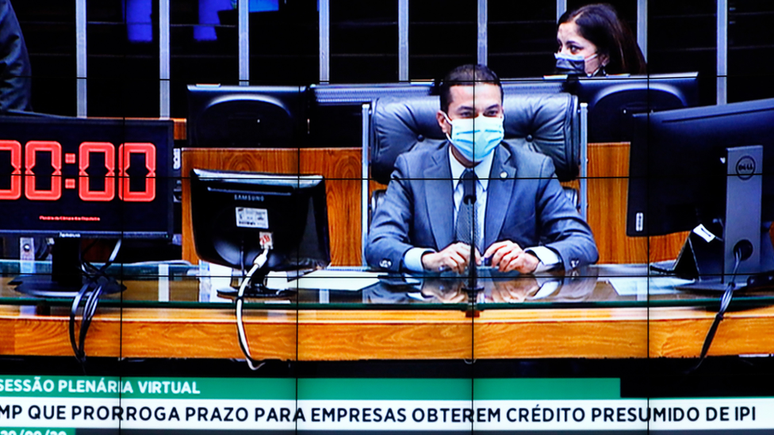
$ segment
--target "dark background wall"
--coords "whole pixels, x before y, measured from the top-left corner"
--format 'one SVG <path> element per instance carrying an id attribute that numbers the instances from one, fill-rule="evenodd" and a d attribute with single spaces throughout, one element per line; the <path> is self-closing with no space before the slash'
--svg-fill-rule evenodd
<path id="1" fill-rule="evenodd" d="M 158 0 L 92 0 L 87 2 L 88 108 L 89 116 L 159 116 Z M 222 6 L 231 0 L 171 0 L 171 116 L 186 117 L 185 85 L 192 83 L 238 83 L 237 10 L 215 12 L 215 22 L 200 13 L 200 1 Z M 334 83 L 398 82 L 398 1 L 330 0 L 330 81 Z M 319 82 L 317 1 L 313 0 L 278 0 L 277 10 L 250 13 L 250 83 L 254 85 L 306 85 Z M 75 1 L 49 0 L 17 1 L 13 3 L 25 34 L 33 68 L 33 100 L 36 111 L 68 115 L 76 114 Z M 702 104 L 715 103 L 716 49 L 716 6 L 714 1 L 676 0 L 649 0 L 648 5 L 648 57 L 650 73 L 700 71 Z M 553 0 L 520 1 L 488 0 L 488 64 L 503 78 L 537 77 L 551 72 L 554 63 L 556 4 Z M 476 0 L 409 0 L 409 76 L 411 80 L 434 79 L 455 65 L 476 61 Z M 763 0 L 730 0 L 729 5 L 728 102 L 774 97 L 774 87 L 770 83 L 774 66 L 774 2 Z M 636 0 L 610 0 L 636 33 Z M 147 21 L 136 21 L 138 2 L 145 2 Z M 568 8 L 575 8 L 589 1 L 568 0 Z"/>

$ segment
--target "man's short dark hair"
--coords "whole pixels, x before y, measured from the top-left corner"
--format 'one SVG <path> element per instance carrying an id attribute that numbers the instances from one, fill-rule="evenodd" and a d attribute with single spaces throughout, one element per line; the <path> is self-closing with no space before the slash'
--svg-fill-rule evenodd
<path id="1" fill-rule="evenodd" d="M 467 64 L 455 68 L 448 73 L 443 80 L 440 86 L 440 102 L 442 111 L 448 114 L 448 109 L 451 99 L 451 92 L 450 90 L 452 86 L 472 86 L 483 83 L 496 85 L 500 88 L 501 100 L 503 97 L 503 89 L 499 77 L 490 69 L 487 66 L 479 64 Z"/>

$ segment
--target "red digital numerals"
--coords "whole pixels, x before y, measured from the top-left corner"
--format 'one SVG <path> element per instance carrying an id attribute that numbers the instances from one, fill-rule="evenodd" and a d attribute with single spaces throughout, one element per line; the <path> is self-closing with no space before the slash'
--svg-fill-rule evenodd
<path id="1" fill-rule="evenodd" d="M 80 183 L 78 184 L 79 196 L 83 201 L 111 201 L 115 196 L 115 148 L 111 143 L 103 142 L 85 142 L 80 145 L 78 154 L 79 176 Z M 88 179 L 89 176 L 87 172 L 91 159 L 91 155 L 97 153 L 104 154 L 105 165 L 107 172 L 105 176 L 104 191 L 92 191 Z"/>
<path id="2" fill-rule="evenodd" d="M 156 195 L 156 147 L 151 143 L 124 143 L 118 147 L 118 177 L 116 177 L 116 147 L 110 142 L 84 142 L 79 145 L 77 156 L 78 172 L 77 188 L 80 199 L 84 201 L 106 202 L 114 199 L 117 191 L 120 200 L 130 202 L 152 202 Z M 63 185 L 63 153 L 61 143 L 54 141 L 30 141 L 23 147 L 18 141 L 0 140 L 0 152 L 9 152 L 12 169 L 9 189 L 0 189 L 0 200 L 20 200 L 23 190 L 26 198 L 30 200 L 55 201 L 61 198 Z M 132 155 L 140 155 L 144 157 L 146 172 L 143 190 L 131 190 L 128 172 L 130 168 Z M 105 181 L 102 190 L 92 190 L 88 172 L 94 154 L 104 155 Z M 49 153 L 52 171 L 51 175 L 36 175 L 34 172 L 40 153 Z M 37 187 L 36 178 L 50 177 L 50 185 L 45 189 Z M 66 154 L 65 164 L 73 163 L 74 154 Z M 70 188 L 76 180 L 66 179 L 64 183 L 66 189 Z M 24 181 L 24 189 L 22 189 L 22 177 Z"/>
<path id="3" fill-rule="evenodd" d="M 151 202 L 155 197 L 155 180 L 156 160 L 155 145 L 148 143 L 124 143 L 119 148 L 119 166 L 120 170 L 119 189 L 119 196 L 123 201 L 138 202 Z M 143 191 L 131 192 L 129 184 L 129 177 L 126 171 L 130 164 L 130 155 L 135 153 L 145 155 L 146 168 L 148 172 L 145 179 L 145 187 Z"/>
<path id="4" fill-rule="evenodd" d="M 25 196 L 30 200 L 39 200 L 54 201 L 61 198 L 62 190 L 62 147 L 58 142 L 52 141 L 31 141 L 26 144 L 25 151 Z M 36 166 L 37 152 L 47 152 L 51 154 L 51 164 L 54 170 L 51 176 L 50 190 L 37 189 L 33 170 Z"/>
<path id="5" fill-rule="evenodd" d="M 10 188 L 6 189 L 0 189 L 0 200 L 18 200 L 21 196 L 22 187 L 21 173 L 22 163 L 21 158 L 22 154 L 21 149 L 21 145 L 18 141 L 0 140 L 0 152 L 9 151 L 11 156 L 10 162 L 13 169 L 11 173 Z"/>

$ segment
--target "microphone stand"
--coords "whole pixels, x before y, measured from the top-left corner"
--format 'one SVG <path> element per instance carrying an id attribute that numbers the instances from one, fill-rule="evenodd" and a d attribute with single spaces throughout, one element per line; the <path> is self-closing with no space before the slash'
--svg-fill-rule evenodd
<path id="1" fill-rule="evenodd" d="M 478 276 L 477 265 L 475 260 L 476 244 L 475 235 L 476 233 L 475 228 L 477 224 L 477 220 L 474 213 L 474 219 L 472 219 L 472 234 L 470 246 L 469 269 L 468 268 L 469 273 L 467 283 L 462 289 L 467 292 L 470 305 L 470 312 L 473 313 L 473 305 L 476 299 L 477 294 L 485 289 L 478 282 Z M 462 201 L 468 204 L 472 204 L 475 211 L 476 197 L 476 190 L 474 186 L 472 193 L 463 197 Z"/>

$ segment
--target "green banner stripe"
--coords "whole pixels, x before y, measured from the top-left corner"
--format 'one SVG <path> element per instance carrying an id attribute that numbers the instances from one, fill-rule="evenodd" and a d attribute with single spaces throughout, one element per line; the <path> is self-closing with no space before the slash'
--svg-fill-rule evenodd
<path id="1" fill-rule="evenodd" d="M 476 400 L 587 400 L 620 399 L 620 380 L 612 378 L 594 378 L 572 379 L 561 378 L 541 379 L 475 379 L 474 384 L 474 396 Z"/>
<path id="2" fill-rule="evenodd" d="M 471 379 L 386 379 L 299 379 L 298 386 L 298 400 L 472 400 L 472 384 Z"/>
<path id="3" fill-rule="evenodd" d="M 557 378 L 546 379 L 475 379 L 424 379 L 340 378 L 274 378 L 270 379 L 250 378 L 149 378 L 15 376 L 0 378 L 0 397 L 79 397 L 102 398 L 190 399 L 341 400 L 472 400 L 557 400 L 620 399 L 620 380 L 608 378 L 572 379 Z"/>
<path id="4" fill-rule="evenodd" d="M 608 378 L 569 379 L 557 378 L 549 379 L 477 379 L 473 382 L 469 379 L 299 379 L 298 400 L 468 400 L 479 400 L 565 400 L 620 399 L 620 380 Z"/>

